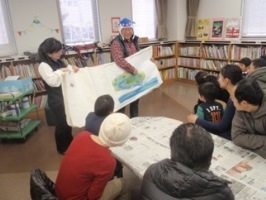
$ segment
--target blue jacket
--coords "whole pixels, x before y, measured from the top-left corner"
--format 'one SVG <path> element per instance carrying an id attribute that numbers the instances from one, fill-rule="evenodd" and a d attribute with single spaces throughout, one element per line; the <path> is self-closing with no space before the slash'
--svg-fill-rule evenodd
<path id="1" fill-rule="evenodd" d="M 85 130 L 86 130 L 91 133 L 98 136 L 100 128 L 101 125 L 106 116 L 101 117 L 96 115 L 94 112 L 90 112 L 87 116 L 85 122 Z"/>

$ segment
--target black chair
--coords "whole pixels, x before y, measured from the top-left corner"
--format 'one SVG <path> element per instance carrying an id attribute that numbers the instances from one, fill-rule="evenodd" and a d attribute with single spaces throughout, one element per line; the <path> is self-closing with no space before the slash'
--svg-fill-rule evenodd
<path id="1" fill-rule="evenodd" d="M 31 171 L 30 180 L 30 193 L 32 200 L 58 200 L 58 199 L 55 195 L 55 185 L 53 181 L 48 177 L 46 173 L 39 169 L 35 169 Z"/>

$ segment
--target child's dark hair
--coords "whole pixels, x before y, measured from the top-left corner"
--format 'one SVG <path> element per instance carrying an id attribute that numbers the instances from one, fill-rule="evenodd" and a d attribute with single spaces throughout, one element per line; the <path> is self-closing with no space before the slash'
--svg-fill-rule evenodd
<path id="1" fill-rule="evenodd" d="M 214 102 L 218 94 L 219 90 L 219 88 L 214 83 L 210 82 L 206 82 L 206 83 L 201 84 L 198 88 L 199 95 L 204 97 L 207 103 L 208 102 Z"/>
<path id="2" fill-rule="evenodd" d="M 226 65 L 221 69 L 220 73 L 224 78 L 228 78 L 231 82 L 234 86 L 235 85 L 243 78 L 242 73 L 242 71 L 238 65 L 232 64 L 228 64 Z"/>
<path id="3" fill-rule="evenodd" d="M 252 62 L 253 65 L 255 69 L 259 68 L 266 67 L 266 59 L 262 58 L 262 55 L 261 58 L 254 59 Z"/>
<path id="4" fill-rule="evenodd" d="M 206 82 L 205 78 L 208 74 L 208 72 L 204 71 L 199 71 L 195 76 L 195 80 L 197 83 L 199 85 Z"/>
<path id="5" fill-rule="evenodd" d="M 216 76 L 205 71 L 201 71 L 199 72 L 195 75 L 195 79 L 198 85 L 200 85 L 206 82 L 211 82 L 215 84 L 216 85 L 218 86 L 216 87 L 220 87 L 217 77 L 218 76 Z"/>
<path id="6" fill-rule="evenodd" d="M 248 102 L 250 104 L 257 106 L 261 105 L 263 99 L 263 95 L 264 95 L 263 91 L 256 80 L 252 78 L 246 78 L 238 82 L 237 87 L 235 91 L 235 98 L 237 99 L 238 103 L 240 103 L 244 100 Z"/>
<path id="7" fill-rule="evenodd" d="M 113 112 L 114 108 L 114 102 L 113 98 L 110 95 L 106 94 L 108 95 L 103 95 L 97 98 L 97 99 L 94 106 L 94 111 L 97 116 L 103 117 L 108 115 Z"/>
<path id="8" fill-rule="evenodd" d="M 245 57 L 243 58 L 238 62 L 244 64 L 246 68 L 247 67 L 251 64 L 251 59 L 247 57 Z"/>

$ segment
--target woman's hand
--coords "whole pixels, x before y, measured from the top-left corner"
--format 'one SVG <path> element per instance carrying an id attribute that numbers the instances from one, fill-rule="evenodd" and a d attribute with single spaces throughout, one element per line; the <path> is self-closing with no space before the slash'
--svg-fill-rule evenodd
<path id="1" fill-rule="evenodd" d="M 69 72 L 69 69 L 66 67 L 62 68 L 59 69 L 63 72 Z"/>
<path id="2" fill-rule="evenodd" d="M 195 123 L 198 117 L 196 114 L 189 114 L 187 117 L 188 122 L 196 124 Z"/>

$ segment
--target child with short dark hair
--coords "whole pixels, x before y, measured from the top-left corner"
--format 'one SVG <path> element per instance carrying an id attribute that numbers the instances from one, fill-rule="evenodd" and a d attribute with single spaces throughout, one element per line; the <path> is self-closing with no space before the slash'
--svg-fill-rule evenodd
<path id="1" fill-rule="evenodd" d="M 195 81 L 196 81 L 198 86 L 204 83 L 209 82 L 213 83 L 217 86 L 218 90 L 218 93 L 216 97 L 217 100 L 221 100 L 219 101 L 222 102 L 222 105 L 226 103 L 228 101 L 229 97 L 229 92 L 224 89 L 220 88 L 219 82 L 218 81 L 217 76 L 216 76 L 205 71 L 199 71 L 195 76 Z M 197 106 L 202 103 L 203 103 L 199 98 L 198 101 L 196 105 L 194 105 L 193 110 L 196 115 L 197 110 Z"/>
<path id="2" fill-rule="evenodd" d="M 214 83 L 208 82 L 207 82 L 202 84 L 198 87 L 198 91 L 200 96 L 199 99 L 204 103 L 199 104 L 197 108 L 197 112 L 196 113 L 200 119 L 202 119 L 213 122 L 220 122 L 223 114 L 223 107 L 221 103 L 215 101 L 216 98 L 219 91 L 218 92 L 218 88 Z"/>
<path id="3" fill-rule="evenodd" d="M 106 94 L 107 95 L 102 95 L 97 98 L 94 105 L 94 112 L 91 112 L 87 114 L 85 125 L 85 130 L 86 130 L 95 135 L 98 135 L 101 124 L 106 117 L 113 112 L 114 108 L 114 101 L 112 97 L 110 95 Z"/>
<path id="4" fill-rule="evenodd" d="M 94 135 L 98 136 L 99 134 L 100 127 L 105 118 L 112 113 L 113 113 L 114 109 L 114 101 L 112 97 L 110 95 L 106 94 L 106 95 L 99 96 L 96 100 L 94 106 L 94 112 L 90 112 L 87 116 L 86 118 L 85 129 Z M 123 168 L 122 163 L 117 160 L 116 161 L 116 167 L 114 172 L 114 176 L 118 177 L 123 177 Z"/>
<path id="5" fill-rule="evenodd" d="M 251 65 L 251 59 L 247 57 L 242 58 L 239 62 L 239 66 L 242 71 L 243 78 L 244 77 L 248 76 L 247 75 L 248 70 L 250 65 Z"/>

